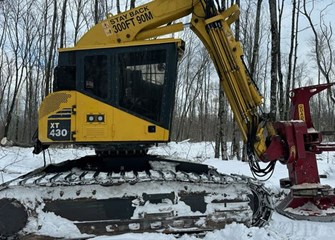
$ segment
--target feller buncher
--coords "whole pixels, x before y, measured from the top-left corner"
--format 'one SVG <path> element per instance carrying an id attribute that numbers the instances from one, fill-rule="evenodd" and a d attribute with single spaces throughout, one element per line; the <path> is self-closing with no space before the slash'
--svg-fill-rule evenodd
<path id="1" fill-rule="evenodd" d="M 214 0 L 154 0 L 148 3 L 114 16 L 110 15 L 87 32 L 74 47 L 59 49 L 58 65 L 55 70 L 54 91 L 43 100 L 39 112 L 38 133 L 35 140 L 34 153 L 39 153 L 54 144 L 88 146 L 95 147 L 96 155 L 49 165 L 2 184 L 0 191 L 0 236 L 7 237 L 31 234 L 24 226 L 44 212 L 52 212 L 61 217 L 72 221 L 82 233 L 102 235 L 149 231 L 169 233 L 194 233 L 219 229 L 232 222 L 244 223 L 248 226 L 263 226 L 270 219 L 273 209 L 269 192 L 256 180 L 242 176 L 221 174 L 209 166 L 185 161 L 167 159 L 146 154 L 148 148 L 154 144 L 169 142 L 175 93 L 177 62 L 184 49 L 184 42 L 180 39 L 163 37 L 182 30 L 184 25 L 175 21 L 191 14 L 190 27 L 207 49 L 214 64 L 223 88 L 247 147 L 251 171 L 258 176 L 271 173 L 277 161 L 288 165 L 289 178 L 282 181 L 282 185 L 290 187 L 290 194 L 276 207 L 277 211 L 291 218 L 321 221 L 334 221 L 332 210 L 335 201 L 334 190 L 328 186 L 321 185 L 317 168 L 316 154 L 335 149 L 334 145 L 322 143 L 322 134 L 314 129 L 310 114 L 309 97 L 333 85 L 329 84 L 301 88 L 292 91 L 292 108 L 290 121 L 271 122 L 261 110 L 262 96 L 249 75 L 242 58 L 243 52 L 230 27 L 239 17 L 239 9 L 237 5 L 221 11 Z M 265 168 L 260 167 L 259 162 L 268 162 Z"/>

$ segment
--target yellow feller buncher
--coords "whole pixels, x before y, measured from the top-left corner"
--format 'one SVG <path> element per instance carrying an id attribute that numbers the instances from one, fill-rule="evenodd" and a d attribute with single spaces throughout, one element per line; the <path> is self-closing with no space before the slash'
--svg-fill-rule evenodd
<path id="1" fill-rule="evenodd" d="M 24 228 L 27 224 L 43 212 L 52 212 L 61 217 L 72 221 L 82 233 L 102 235 L 149 231 L 172 233 L 194 233 L 219 229 L 232 222 L 244 223 L 248 226 L 263 226 L 270 219 L 273 208 L 269 192 L 256 180 L 242 176 L 222 174 L 206 165 L 164 158 L 147 154 L 147 149 L 154 144 L 169 142 L 177 73 L 177 62 L 184 50 L 184 42 L 180 39 L 163 37 L 169 34 L 183 30 L 184 25 L 175 21 L 191 14 L 190 27 L 208 50 L 214 64 L 224 91 L 248 149 L 250 168 L 255 175 L 264 175 L 272 171 L 277 160 L 289 167 L 289 179 L 281 183 L 291 187 L 290 195 L 276 208 L 279 212 L 292 218 L 322 221 L 332 221 L 333 215 L 322 213 L 334 205 L 334 191 L 329 187 L 321 185 L 317 169 L 315 154 L 335 148 L 321 143 L 321 134 L 314 129 L 309 112 L 309 98 L 316 93 L 331 86 L 331 84 L 314 86 L 293 90 L 291 121 L 271 122 L 261 110 L 262 97 L 248 72 L 242 59 L 243 53 L 240 42 L 236 41 L 230 27 L 239 17 L 239 7 L 235 5 L 223 11 L 219 10 L 214 0 L 154 0 L 148 3 L 114 16 L 110 15 L 87 32 L 74 47 L 59 49 L 58 65 L 55 69 L 54 91 L 43 100 L 39 112 L 38 131 L 36 135 L 34 153 L 39 153 L 54 144 L 89 146 L 95 148 L 96 154 L 44 167 L 2 184 L 0 190 L 0 236 L 5 238 L 33 234 Z M 301 215 L 288 211 L 307 204 L 316 206 L 321 213 L 307 211 Z M 269 163 L 263 170 L 259 165 L 259 161 Z"/>

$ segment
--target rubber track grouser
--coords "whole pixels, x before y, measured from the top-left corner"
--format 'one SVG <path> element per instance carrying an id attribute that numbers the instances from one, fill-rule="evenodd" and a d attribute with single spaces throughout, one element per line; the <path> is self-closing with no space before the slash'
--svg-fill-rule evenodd
<path id="1" fill-rule="evenodd" d="M 263 185 L 247 177 L 220 174 L 214 169 L 202 164 L 162 159 L 155 156 L 129 157 L 114 158 L 112 162 L 108 157 L 87 156 L 80 159 L 67 161 L 36 170 L 2 185 L 0 192 L 0 216 L 7 216 L 0 219 L 0 231 L 2 237 L 31 235 L 38 231 L 38 227 L 28 230 L 24 228 L 29 222 L 38 220 L 42 212 L 53 213 L 74 223 L 82 233 L 98 235 L 109 235 L 132 232 L 196 233 L 224 228 L 225 225 L 233 222 L 242 223 L 248 226 L 262 226 L 271 218 L 272 208 L 270 195 Z"/>

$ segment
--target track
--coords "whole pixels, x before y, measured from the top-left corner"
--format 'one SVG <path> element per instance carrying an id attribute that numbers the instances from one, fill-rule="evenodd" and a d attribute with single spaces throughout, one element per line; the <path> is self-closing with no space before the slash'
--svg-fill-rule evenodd
<path id="1" fill-rule="evenodd" d="M 0 233 L 5 237 L 16 235 L 27 235 L 32 233 L 25 230 L 24 226 L 30 221 L 39 217 L 40 212 L 53 212 L 58 215 L 73 222 L 82 233 L 98 235 L 110 235 L 131 232 L 195 233 L 223 228 L 227 224 L 234 222 L 244 223 L 248 226 L 264 226 L 271 216 L 272 206 L 269 194 L 262 184 L 244 176 L 218 174 L 220 173 L 206 165 L 187 162 L 163 159 L 155 156 L 129 157 L 109 157 L 87 156 L 76 160 L 69 161 L 39 169 L 2 185 L 0 192 Z"/>

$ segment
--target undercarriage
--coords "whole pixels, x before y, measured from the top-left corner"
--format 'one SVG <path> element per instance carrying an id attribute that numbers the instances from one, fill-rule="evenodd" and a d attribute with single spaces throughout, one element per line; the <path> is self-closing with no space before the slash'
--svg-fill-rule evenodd
<path id="1" fill-rule="evenodd" d="M 163 159 L 156 156 L 123 156 L 118 157 L 88 156 L 75 160 L 69 160 L 56 165 L 51 165 L 38 169 L 23 176 L 1 185 L 0 196 L 0 231 L 2 237 L 21 236 L 31 235 L 38 231 L 38 225 L 35 230 L 25 228 L 32 221 L 36 221 L 42 213 L 51 213 L 73 222 L 81 233 L 96 235 L 111 235 L 129 232 L 195 233 L 224 228 L 225 225 L 234 222 L 242 223 L 248 226 L 263 226 L 270 219 L 273 209 L 269 192 L 262 184 L 247 177 L 235 175 L 225 175 L 206 165 L 181 161 Z"/>

